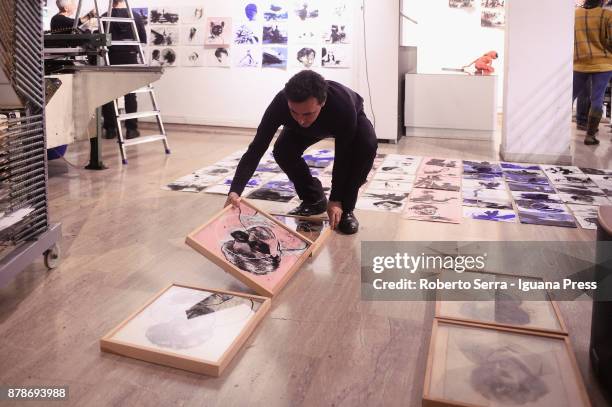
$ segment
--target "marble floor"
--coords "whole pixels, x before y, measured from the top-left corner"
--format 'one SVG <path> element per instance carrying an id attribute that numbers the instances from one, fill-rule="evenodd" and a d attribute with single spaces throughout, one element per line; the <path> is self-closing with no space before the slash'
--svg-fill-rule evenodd
<path id="1" fill-rule="evenodd" d="M 392 240 L 593 241 L 594 231 L 466 220 L 458 225 L 403 220 L 393 214 L 357 212 L 362 228 L 357 236 L 332 235 L 317 256 L 306 263 L 275 299 L 269 313 L 220 378 L 212 378 L 105 353 L 99 351 L 99 339 L 168 283 L 175 282 L 221 289 L 246 290 L 240 283 L 184 244 L 185 236 L 222 208 L 224 196 L 163 191 L 162 185 L 248 145 L 252 131 L 168 125 L 172 154 L 166 157 L 160 144 L 139 145 L 128 150 L 129 165 L 122 166 L 115 142 L 104 139 L 102 156 L 109 169 L 97 172 L 82 170 L 88 159 L 89 143 L 71 145 L 65 159 L 49 163 L 49 208 L 52 222 L 62 222 L 62 257 L 60 267 L 48 272 L 40 259 L 0 290 L 0 382 L 4 385 L 69 385 L 70 400 L 52 405 L 91 406 L 391 406 L 420 406 L 425 367 L 434 310 L 432 302 L 370 302 L 360 300 L 360 241 Z M 498 142 L 448 140 L 410 137 L 395 144 L 380 144 L 379 151 L 467 159 L 498 159 Z M 559 303 L 593 406 L 607 406 L 591 374 L 588 358 L 591 304 L 587 301 Z M 575 164 L 612 169 L 612 145 L 606 127 L 599 147 L 583 146 L 579 135 L 575 136 Z"/>

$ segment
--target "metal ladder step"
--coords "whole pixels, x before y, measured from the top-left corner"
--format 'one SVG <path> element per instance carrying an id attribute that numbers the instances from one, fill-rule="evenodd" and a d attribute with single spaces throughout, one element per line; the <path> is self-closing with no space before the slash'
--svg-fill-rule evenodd
<path id="1" fill-rule="evenodd" d="M 154 91 L 155 90 L 151 87 L 148 86 L 134 90 L 131 92 L 129 93 L 149 93 Z M 117 65 L 112 65 L 115 66 L 119 66 Z"/>
<path id="2" fill-rule="evenodd" d="M 161 141 L 167 138 L 166 137 L 165 135 L 151 135 L 149 136 L 144 136 L 133 139 L 129 139 L 124 141 L 124 145 L 127 146 L 135 145 L 140 144 L 157 141 Z"/>
<path id="3" fill-rule="evenodd" d="M 105 22 L 115 22 L 128 23 L 132 23 L 135 21 L 134 20 L 130 18 L 114 17 L 100 17 L 100 21 Z"/>
<path id="4" fill-rule="evenodd" d="M 158 116 L 160 115 L 160 111 L 143 111 L 145 112 L 140 112 L 125 114 L 121 114 L 117 115 L 117 119 L 120 120 L 125 120 L 141 118 L 148 117 Z"/>
<path id="5" fill-rule="evenodd" d="M 124 45 L 129 45 L 136 46 L 140 45 L 140 42 L 138 41 L 120 40 L 116 40 L 118 41 L 111 41 L 111 46 Z"/>

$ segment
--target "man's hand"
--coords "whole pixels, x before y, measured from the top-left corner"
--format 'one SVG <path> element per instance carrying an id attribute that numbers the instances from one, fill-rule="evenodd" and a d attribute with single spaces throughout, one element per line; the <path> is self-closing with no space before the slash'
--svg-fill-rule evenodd
<path id="1" fill-rule="evenodd" d="M 237 208 L 239 207 L 240 197 L 237 193 L 233 192 L 231 192 L 228 196 L 228 197 L 224 205 L 224 207 L 226 207 L 231 204 L 232 205 Z"/>
<path id="2" fill-rule="evenodd" d="M 328 201 L 327 212 L 329 219 L 331 230 L 335 230 L 340 221 L 341 216 L 343 212 L 341 202 L 335 201 Z"/>

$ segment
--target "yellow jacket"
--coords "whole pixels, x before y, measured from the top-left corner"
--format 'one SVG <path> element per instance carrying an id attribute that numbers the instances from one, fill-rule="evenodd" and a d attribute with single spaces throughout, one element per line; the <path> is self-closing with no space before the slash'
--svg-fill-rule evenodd
<path id="1" fill-rule="evenodd" d="M 577 8 L 575 14 L 574 41 L 574 70 L 580 72 L 599 72 L 612 71 L 612 10 L 604 9 L 600 7 L 589 9 Z"/>

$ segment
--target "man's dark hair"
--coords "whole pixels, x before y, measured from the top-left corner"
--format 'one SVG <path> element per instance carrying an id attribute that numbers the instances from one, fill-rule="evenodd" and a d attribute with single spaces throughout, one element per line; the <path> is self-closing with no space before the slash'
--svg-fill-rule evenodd
<path id="1" fill-rule="evenodd" d="M 311 97 L 315 97 L 320 105 L 326 101 L 327 95 L 327 91 L 328 85 L 325 79 L 319 74 L 310 70 L 303 70 L 292 77 L 286 84 L 284 90 L 286 96 L 289 101 L 299 103 L 303 102 Z"/>

